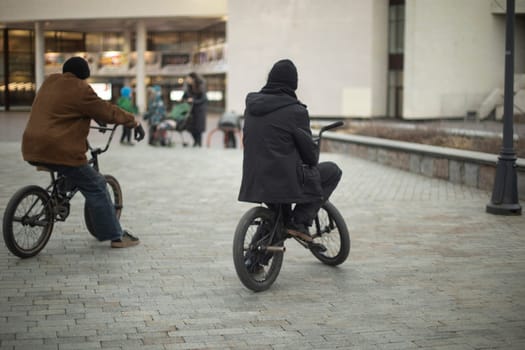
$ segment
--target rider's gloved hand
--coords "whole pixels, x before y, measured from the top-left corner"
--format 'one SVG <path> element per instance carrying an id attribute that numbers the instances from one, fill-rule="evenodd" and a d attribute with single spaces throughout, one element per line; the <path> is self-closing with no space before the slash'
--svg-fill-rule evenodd
<path id="1" fill-rule="evenodd" d="M 107 123 L 100 121 L 96 119 L 94 119 L 95 121 L 98 125 L 98 126 L 103 127 L 107 127 Z"/>
<path id="2" fill-rule="evenodd" d="M 141 124 L 139 124 L 139 125 L 135 127 L 134 132 L 134 139 L 137 141 L 141 141 L 145 136 L 145 132 Z"/>
<path id="3" fill-rule="evenodd" d="M 106 130 L 107 124 L 104 122 L 97 120 L 98 119 L 93 119 L 96 123 L 98 126 L 98 128 L 97 128 L 100 133 L 104 133 L 108 130 Z"/>

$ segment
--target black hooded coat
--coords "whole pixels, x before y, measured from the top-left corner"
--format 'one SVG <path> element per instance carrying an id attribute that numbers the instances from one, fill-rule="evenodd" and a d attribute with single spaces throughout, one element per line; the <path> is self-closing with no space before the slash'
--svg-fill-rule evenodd
<path id="1" fill-rule="evenodd" d="M 307 108 L 286 87 L 274 84 L 270 88 L 266 87 L 260 92 L 248 93 L 246 100 L 245 120 L 243 130 L 243 139 L 244 153 L 242 182 L 238 199 L 242 201 L 261 203 L 302 203 L 316 201 L 322 199 L 321 181 L 319 172 L 316 166 L 319 159 L 319 152 L 317 144 L 313 141 Z"/>
<path id="2" fill-rule="evenodd" d="M 206 94 L 206 84 L 202 79 L 199 83 L 200 87 L 198 91 L 195 91 L 191 85 L 187 86 L 182 99 L 183 101 L 189 98 L 193 98 L 191 113 L 191 116 L 188 121 L 186 128 L 190 133 L 201 133 L 205 131 L 206 127 L 206 120 L 208 100 Z"/>

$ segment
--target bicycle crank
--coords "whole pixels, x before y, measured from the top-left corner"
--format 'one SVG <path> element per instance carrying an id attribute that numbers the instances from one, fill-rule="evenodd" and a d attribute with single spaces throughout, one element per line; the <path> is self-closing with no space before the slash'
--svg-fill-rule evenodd
<path id="1" fill-rule="evenodd" d="M 286 251 L 286 247 L 282 246 L 259 246 L 258 249 L 259 251 L 274 252 L 284 252 Z"/>

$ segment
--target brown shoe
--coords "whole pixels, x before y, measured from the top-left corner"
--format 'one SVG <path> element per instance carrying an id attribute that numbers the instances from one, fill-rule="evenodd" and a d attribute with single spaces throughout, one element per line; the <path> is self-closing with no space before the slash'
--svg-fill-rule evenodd
<path id="1" fill-rule="evenodd" d="M 323 244 L 314 242 L 313 237 L 309 234 L 307 226 L 301 225 L 297 225 L 291 224 L 289 228 L 288 227 L 286 231 L 289 236 L 291 236 L 300 241 L 303 246 L 311 250 L 314 250 L 318 252 L 325 252 L 327 249 Z"/>
<path id="2" fill-rule="evenodd" d="M 114 248 L 125 248 L 135 246 L 139 244 L 140 240 L 136 237 L 130 234 L 128 231 L 124 230 L 124 232 L 121 238 L 116 240 L 111 241 L 111 247 Z"/>
<path id="3" fill-rule="evenodd" d="M 295 223 L 292 218 L 292 221 L 287 225 L 286 230 L 287 234 L 291 236 L 299 239 L 305 242 L 309 243 L 313 241 L 313 239 L 309 233 L 308 227 L 307 226 L 303 224 L 299 224 Z"/>

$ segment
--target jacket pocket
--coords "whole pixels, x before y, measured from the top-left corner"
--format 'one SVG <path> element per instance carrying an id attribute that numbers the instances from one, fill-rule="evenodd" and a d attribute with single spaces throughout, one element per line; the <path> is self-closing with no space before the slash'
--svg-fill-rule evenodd
<path id="1" fill-rule="evenodd" d="M 321 181 L 320 173 L 317 166 L 311 166 L 304 164 L 298 168 L 300 176 L 299 179 L 302 185 L 303 193 L 306 195 L 322 196 L 322 192 Z"/>

